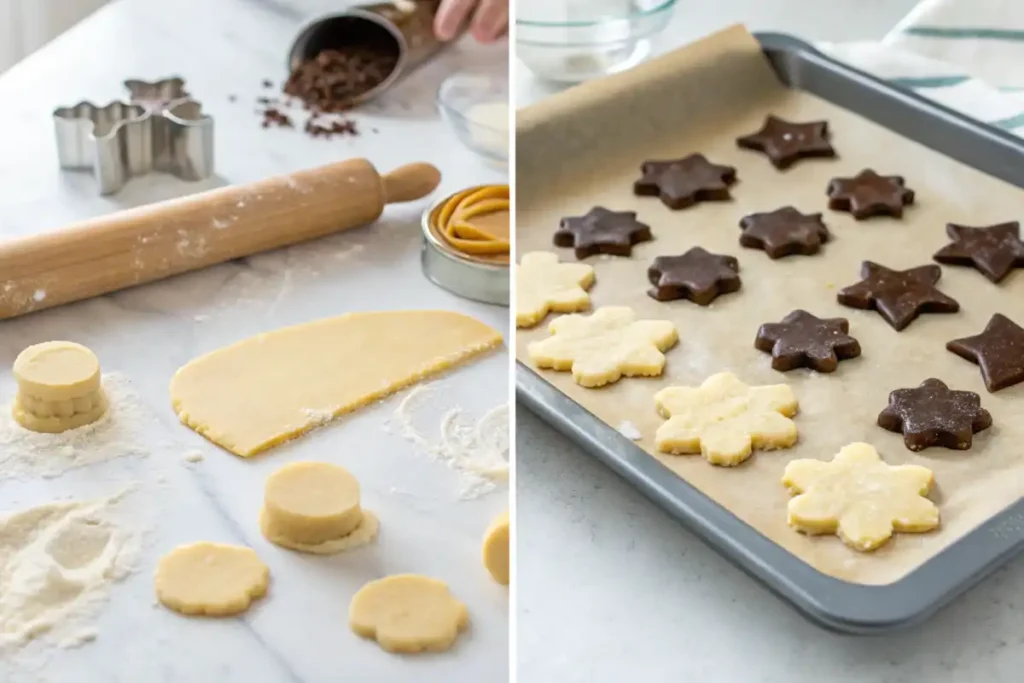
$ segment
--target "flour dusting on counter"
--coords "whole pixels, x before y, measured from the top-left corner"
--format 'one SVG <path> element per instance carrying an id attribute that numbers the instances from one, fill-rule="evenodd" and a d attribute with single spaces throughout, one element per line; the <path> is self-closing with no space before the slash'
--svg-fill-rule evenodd
<path id="1" fill-rule="evenodd" d="M 619 433 L 628 438 L 634 441 L 642 439 L 642 434 L 636 426 L 631 422 L 623 420 L 616 428 Z"/>
<path id="2" fill-rule="evenodd" d="M 56 477 L 69 470 L 126 456 L 144 456 L 149 454 L 135 430 L 146 424 L 150 417 L 128 379 L 119 373 L 109 373 L 102 376 L 102 385 L 108 397 L 109 409 L 99 420 L 83 427 L 55 434 L 33 432 L 18 425 L 11 416 L 9 410 L 0 411 L 0 479 L 19 478 L 30 476 Z"/>
<path id="3" fill-rule="evenodd" d="M 446 411 L 440 420 L 438 441 L 432 441 L 415 424 L 416 413 L 426 399 L 435 393 L 429 385 L 418 385 L 401 401 L 390 422 L 397 427 L 399 435 L 433 458 L 449 466 L 460 474 L 460 499 L 477 498 L 495 489 L 497 483 L 508 480 L 509 423 L 507 404 L 496 406 L 474 421 L 463 409 L 457 406 Z"/>

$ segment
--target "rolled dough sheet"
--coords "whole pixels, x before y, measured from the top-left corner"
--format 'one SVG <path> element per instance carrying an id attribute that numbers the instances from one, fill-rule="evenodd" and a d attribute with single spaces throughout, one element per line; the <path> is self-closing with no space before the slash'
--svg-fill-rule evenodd
<path id="1" fill-rule="evenodd" d="M 448 311 L 391 311 L 353 313 L 265 333 L 199 357 L 177 370 L 170 383 L 172 404 L 181 421 L 203 436 L 235 454 L 246 458 L 304 433 L 324 423 L 502 344 L 501 334 L 471 317 Z"/>

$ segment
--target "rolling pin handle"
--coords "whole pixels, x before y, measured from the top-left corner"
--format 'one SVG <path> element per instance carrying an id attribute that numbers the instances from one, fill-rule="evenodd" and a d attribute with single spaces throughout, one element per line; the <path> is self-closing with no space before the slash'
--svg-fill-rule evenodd
<path id="1" fill-rule="evenodd" d="M 412 163 L 400 167 L 382 176 L 383 191 L 385 204 L 414 201 L 423 198 L 435 190 L 440 183 L 441 177 L 440 171 L 432 165 L 427 163 Z"/>

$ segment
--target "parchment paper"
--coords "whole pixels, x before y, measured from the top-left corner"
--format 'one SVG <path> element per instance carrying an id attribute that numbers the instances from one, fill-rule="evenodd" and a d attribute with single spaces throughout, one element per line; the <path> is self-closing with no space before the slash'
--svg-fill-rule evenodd
<path id="1" fill-rule="evenodd" d="M 655 240 L 634 247 L 632 258 L 602 256 L 586 260 L 597 269 L 591 305 L 631 305 L 641 318 L 669 319 L 679 327 L 680 344 L 668 352 L 666 371 L 660 379 L 627 378 L 601 390 L 578 387 L 568 373 L 540 372 L 545 379 L 614 428 L 626 419 L 642 431 L 641 447 L 754 528 L 826 574 L 857 583 L 880 584 L 894 582 L 988 518 L 1019 499 L 1024 489 L 1024 383 L 991 395 L 985 388 L 978 367 L 944 350 L 947 340 L 979 333 L 996 311 L 1024 324 L 1024 272 L 1017 271 L 995 286 L 973 268 L 945 267 L 938 287 L 961 302 L 959 314 L 925 314 L 899 334 L 874 311 L 859 311 L 838 305 L 835 291 L 858 281 L 864 258 L 901 269 L 932 263 L 932 254 L 946 243 L 945 223 L 985 225 L 1024 217 L 1024 192 L 807 94 L 787 90 L 777 79 L 752 36 L 737 26 L 630 72 L 571 90 L 520 112 L 517 134 L 517 253 L 546 249 L 574 261 L 571 250 L 552 247 L 552 234 L 563 216 L 581 215 L 594 206 L 638 211 L 638 219 L 651 225 Z M 870 555 L 852 551 L 834 536 L 807 537 L 786 525 L 787 492 L 780 483 L 785 464 L 796 458 L 830 459 L 841 447 L 856 440 L 873 444 L 889 464 L 913 463 L 933 469 L 938 484 L 932 495 L 941 510 L 941 530 L 925 534 L 897 534 L 888 545 Z M 697 385 L 708 375 L 728 369 L 750 384 L 790 383 L 800 403 L 799 442 L 793 449 L 756 453 L 744 466 L 728 469 L 711 466 L 700 456 L 667 456 L 654 453 L 653 435 L 663 420 L 656 414 L 652 395 L 666 385 Z M 915 455 L 904 447 L 901 436 L 879 428 L 875 422 L 892 389 L 914 386 L 936 376 L 954 388 L 978 392 L 995 419 L 993 427 L 976 435 L 968 452 L 931 448 Z M 821 375 L 803 369 L 783 374 L 770 369 L 770 356 L 752 347 L 759 324 L 778 321 L 798 307 L 822 317 L 846 317 L 863 350 L 861 358 L 842 362 L 835 373 Z M 634 197 L 631 188 L 643 160 L 677 158 L 696 151 L 739 170 L 732 202 L 704 203 L 684 211 L 670 211 L 656 198 Z M 719 298 L 707 309 L 686 301 L 660 303 L 647 296 L 646 269 L 656 255 L 676 255 L 695 245 L 739 257 L 742 291 Z M 745 215 L 791 204 L 806 213 L 821 211 L 834 237 L 818 255 L 770 260 L 764 252 L 740 247 L 738 221 Z M 848 214 L 828 210 L 825 189 L 832 176 L 852 176 L 867 166 L 883 174 L 902 174 L 918 198 L 902 220 L 881 218 L 856 223 Z M 734 138 L 757 130 L 769 112 L 793 121 L 828 120 L 838 160 L 803 160 L 786 172 L 777 171 L 762 154 L 737 148 Z M 535 328 L 518 330 L 517 357 L 528 365 L 527 344 L 546 336 L 549 319 Z"/>

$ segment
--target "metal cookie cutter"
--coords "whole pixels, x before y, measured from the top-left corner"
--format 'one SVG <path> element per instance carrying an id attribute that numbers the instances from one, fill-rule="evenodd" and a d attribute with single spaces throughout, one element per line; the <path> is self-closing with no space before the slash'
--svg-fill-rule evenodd
<path id="1" fill-rule="evenodd" d="M 201 112 L 201 104 L 190 97 L 181 78 L 170 78 L 154 82 L 130 80 L 123 83 L 129 92 L 129 102 L 115 101 L 101 107 L 85 101 L 71 107 L 57 108 L 53 113 L 59 162 L 62 170 L 91 171 L 97 180 L 100 195 L 118 193 L 131 178 L 154 171 L 169 173 L 183 180 L 195 181 L 209 178 L 213 172 L 213 119 Z"/>

